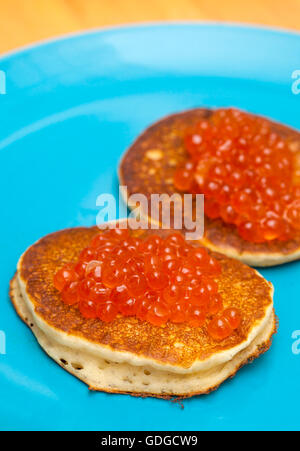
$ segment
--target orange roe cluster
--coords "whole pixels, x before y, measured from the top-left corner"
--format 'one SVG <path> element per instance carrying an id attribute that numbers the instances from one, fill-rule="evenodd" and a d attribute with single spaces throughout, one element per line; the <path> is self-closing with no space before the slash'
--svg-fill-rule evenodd
<path id="1" fill-rule="evenodd" d="M 205 194 L 205 214 L 210 218 L 220 218 L 226 223 L 236 225 L 239 234 L 243 239 L 256 243 L 268 242 L 274 240 L 286 241 L 294 236 L 296 231 L 300 231 L 300 156 L 289 149 L 289 140 L 281 137 L 272 131 L 268 121 L 234 109 L 222 109 L 215 112 L 209 120 L 202 120 L 184 138 L 185 147 L 190 157 L 183 166 L 177 169 L 174 178 L 174 185 L 179 191 Z"/>
<path id="2" fill-rule="evenodd" d="M 232 331 L 238 328 L 241 322 L 241 316 L 237 308 L 228 308 L 213 318 L 208 325 L 208 332 L 210 336 L 216 340 L 222 340 L 227 337 L 231 335 Z"/>
<path id="3" fill-rule="evenodd" d="M 159 327 L 169 321 L 175 323 L 186 323 L 193 327 L 200 327 L 207 319 L 223 310 L 222 298 L 218 292 L 218 285 L 215 279 L 221 272 L 221 264 L 203 248 L 197 248 L 187 243 L 180 233 L 171 233 L 165 238 L 155 235 L 150 235 L 143 239 L 131 236 L 129 229 L 109 229 L 95 236 L 88 247 L 82 251 L 76 264 L 67 264 L 54 275 L 54 286 L 60 291 L 63 302 L 69 305 L 78 305 L 81 314 L 87 318 L 98 318 L 106 322 L 112 322 L 117 315 L 134 316 Z M 219 334 L 214 331 L 214 337 Z"/>

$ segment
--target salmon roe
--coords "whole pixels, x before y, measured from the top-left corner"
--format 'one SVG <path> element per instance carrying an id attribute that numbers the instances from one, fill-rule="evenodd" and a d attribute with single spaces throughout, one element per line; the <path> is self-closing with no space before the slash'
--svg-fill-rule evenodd
<path id="1" fill-rule="evenodd" d="M 268 242 L 274 240 L 287 241 L 300 229 L 300 155 L 289 149 L 289 140 L 283 138 L 271 130 L 268 120 L 253 116 L 235 109 L 220 109 L 214 113 L 209 120 L 202 119 L 185 137 L 184 142 L 189 158 L 182 167 L 178 168 L 174 176 L 174 185 L 180 191 L 188 191 L 194 193 L 201 193 L 205 195 L 205 214 L 211 219 L 220 218 L 226 223 L 236 226 L 239 234 L 243 239 L 256 243 Z"/>
<path id="2" fill-rule="evenodd" d="M 241 318 L 240 314 L 238 310 L 234 308 L 228 308 L 221 313 L 217 315 L 209 322 L 208 327 L 208 332 L 211 337 L 216 340 L 222 340 L 228 337 L 232 334 L 232 331 L 238 328 L 241 322 Z"/>
<path id="3" fill-rule="evenodd" d="M 157 235 L 149 235 L 144 238 L 136 238 L 126 229 L 111 229 L 96 235 L 87 247 L 81 253 L 76 264 L 67 264 L 54 275 L 54 285 L 60 292 L 63 303 L 70 305 L 77 305 L 82 315 L 87 318 L 98 318 L 106 322 L 112 322 L 118 314 L 125 316 L 133 316 L 160 327 L 168 321 L 175 323 L 186 323 L 192 327 L 200 327 L 205 321 L 224 310 L 216 279 L 221 272 L 221 264 L 203 248 L 197 248 L 187 243 L 180 233 L 172 233 L 164 238 Z"/>

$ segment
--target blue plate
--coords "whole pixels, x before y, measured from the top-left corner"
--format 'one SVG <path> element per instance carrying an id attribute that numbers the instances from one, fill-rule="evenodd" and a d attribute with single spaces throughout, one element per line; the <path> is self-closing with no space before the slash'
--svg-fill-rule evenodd
<path id="1" fill-rule="evenodd" d="M 239 372 L 233 380 L 228 380 L 213 394 L 184 401 L 184 411 L 177 405 L 167 401 L 89 392 L 86 386 L 62 369 L 45 354 L 30 331 L 18 318 L 8 298 L 8 283 L 14 273 L 18 257 L 33 242 L 44 235 L 62 228 L 95 224 L 97 212 L 96 199 L 101 192 L 117 194 L 118 184 L 116 170 L 120 156 L 139 133 L 152 122 L 167 114 L 198 106 L 236 106 L 300 128 L 300 96 L 292 93 L 292 73 L 299 68 L 300 35 L 264 29 L 216 24 L 175 24 L 128 27 L 92 32 L 49 42 L 8 55 L 0 60 L 0 69 L 6 74 L 6 95 L 0 94 L 0 168 L 1 214 L 0 247 L 1 251 L 0 380 L 0 429 L 166 430 L 299 429 L 300 380 L 300 356 L 296 340 L 300 326 L 299 278 L 300 262 L 263 270 L 262 274 L 274 283 L 276 290 L 275 303 L 280 322 L 279 331 L 269 352 Z"/>

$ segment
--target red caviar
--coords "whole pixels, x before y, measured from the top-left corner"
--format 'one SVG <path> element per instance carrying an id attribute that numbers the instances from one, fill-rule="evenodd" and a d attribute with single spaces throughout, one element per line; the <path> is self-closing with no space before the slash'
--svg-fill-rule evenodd
<path id="1" fill-rule="evenodd" d="M 300 228 L 300 157 L 289 149 L 289 139 L 284 139 L 272 130 L 268 121 L 234 109 L 219 109 L 208 120 L 203 119 L 185 136 L 184 141 L 189 158 L 183 166 L 178 168 L 174 176 L 174 185 L 180 191 L 198 192 L 205 194 L 205 214 L 212 219 L 220 218 L 226 223 L 235 225 L 241 238 L 249 241 L 259 243 L 275 240 L 289 240 Z"/>
<path id="2" fill-rule="evenodd" d="M 208 325 L 208 332 L 211 337 L 216 340 L 222 340 L 230 336 L 234 330 L 238 328 L 241 322 L 241 317 L 239 311 L 235 308 L 228 308 L 221 313 L 217 315 L 212 319 Z"/>
<path id="3" fill-rule="evenodd" d="M 87 318 L 98 318 L 106 322 L 113 321 L 117 315 L 133 316 L 161 327 L 168 321 L 175 323 L 185 323 L 192 327 L 199 327 L 209 318 L 223 310 L 223 302 L 218 290 L 217 276 L 221 273 L 221 264 L 203 248 L 197 248 L 187 243 L 179 233 L 172 233 L 164 238 L 154 235 L 143 238 L 133 238 L 127 230 L 121 233 L 116 229 L 103 232 L 93 238 L 89 246 L 82 251 L 76 264 L 67 264 L 54 275 L 54 285 L 61 293 L 63 302 L 69 305 L 77 305 L 82 315 Z M 235 326 L 234 316 L 229 316 L 230 324 Z"/>

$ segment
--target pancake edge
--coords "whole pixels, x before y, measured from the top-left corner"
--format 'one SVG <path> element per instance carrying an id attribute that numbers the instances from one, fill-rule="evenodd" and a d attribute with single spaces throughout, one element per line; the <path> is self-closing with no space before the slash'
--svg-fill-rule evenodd
<path id="1" fill-rule="evenodd" d="M 75 368 L 68 362 L 62 362 L 53 350 L 53 346 L 59 346 L 59 354 L 65 355 L 66 351 L 65 347 L 59 344 L 51 343 L 47 346 L 43 341 L 43 335 L 45 335 L 39 328 L 35 322 L 31 313 L 26 306 L 23 298 L 19 294 L 16 274 L 10 284 L 10 297 L 17 313 L 32 331 L 43 350 L 63 368 L 89 386 L 89 390 L 111 393 L 128 394 L 133 396 L 148 397 L 153 397 L 165 399 L 183 399 L 202 394 L 207 394 L 215 390 L 227 379 L 233 377 L 240 368 L 246 364 L 251 362 L 269 349 L 273 335 L 277 329 L 277 321 L 273 310 L 267 329 L 260 332 L 262 336 L 258 342 L 253 342 L 249 345 L 250 349 L 247 353 L 248 348 L 241 351 L 242 352 L 234 357 L 235 361 L 228 361 L 226 365 L 220 368 L 221 375 L 216 380 L 216 376 L 212 375 L 213 382 L 209 383 L 200 390 L 184 392 L 172 390 L 168 393 L 157 390 L 155 391 L 147 390 L 147 387 L 137 390 L 132 387 L 125 388 L 117 387 L 111 388 L 108 384 L 104 385 L 94 384 L 89 381 L 89 376 L 81 374 L 82 369 Z M 192 377 L 194 374 L 182 375 L 171 375 L 171 377 Z M 71 360 L 73 357 L 73 350 L 71 349 Z M 143 366 L 139 369 L 143 370 Z M 200 376 L 199 382 L 202 380 Z"/>
<path id="2" fill-rule="evenodd" d="M 190 367 L 179 366 L 161 362 L 145 356 L 140 356 L 129 352 L 112 350 L 109 346 L 91 342 L 84 338 L 64 332 L 50 325 L 34 311 L 35 302 L 27 296 L 26 289 L 26 282 L 20 278 L 22 261 L 23 257 L 27 251 L 20 257 L 17 267 L 17 279 L 24 301 L 32 314 L 38 327 L 55 340 L 63 345 L 75 348 L 80 348 L 84 346 L 88 352 L 108 360 L 112 360 L 121 362 L 125 361 L 132 365 L 139 366 L 150 366 L 159 370 L 173 372 L 177 374 L 186 374 L 206 370 L 214 366 L 222 364 L 233 358 L 233 356 L 248 346 L 265 326 L 272 314 L 273 310 L 273 302 L 274 286 L 268 281 L 270 291 L 269 293 L 270 301 L 269 305 L 265 307 L 265 315 L 259 322 L 252 327 L 246 339 L 232 348 L 222 351 L 216 353 L 204 360 L 195 360 Z M 265 280 L 256 270 L 252 269 L 258 275 Z"/>

